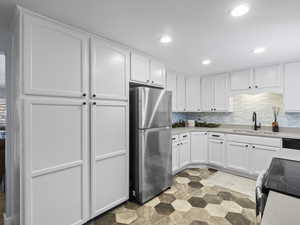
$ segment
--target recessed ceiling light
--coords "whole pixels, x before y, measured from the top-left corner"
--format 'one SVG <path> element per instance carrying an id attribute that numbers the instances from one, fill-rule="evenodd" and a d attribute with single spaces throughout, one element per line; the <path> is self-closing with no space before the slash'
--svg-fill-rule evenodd
<path id="1" fill-rule="evenodd" d="M 235 17 L 239 17 L 244 15 L 248 13 L 250 9 L 250 6 L 247 4 L 242 4 L 240 5 L 239 5 L 232 9 L 230 13 L 231 15 L 231 16 Z"/>
<path id="2" fill-rule="evenodd" d="M 202 63 L 203 65 L 207 65 L 211 64 L 211 60 L 207 59 L 205 60 L 203 60 Z"/>
<path id="3" fill-rule="evenodd" d="M 253 51 L 254 54 L 260 54 L 265 52 L 267 50 L 263 47 L 257 47 L 259 48 L 255 48 Z"/>
<path id="4" fill-rule="evenodd" d="M 160 40 L 161 43 L 166 44 L 172 42 L 172 38 L 169 36 L 167 35 L 165 35 L 161 37 Z"/>

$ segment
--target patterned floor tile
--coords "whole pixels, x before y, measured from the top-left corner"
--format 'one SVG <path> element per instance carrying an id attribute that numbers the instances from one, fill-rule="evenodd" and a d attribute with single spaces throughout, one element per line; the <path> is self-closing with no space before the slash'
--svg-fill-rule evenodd
<path id="1" fill-rule="evenodd" d="M 238 192 L 229 188 L 207 182 L 207 179 L 217 174 L 220 180 L 220 175 L 215 169 L 204 169 L 192 168 L 181 172 L 174 177 L 172 187 L 145 204 L 141 205 L 128 201 L 112 210 L 103 214 L 85 225 L 255 225 L 255 203 L 251 200 L 251 196 Z M 246 180 L 245 183 L 250 182 Z M 239 181 L 241 178 L 237 178 Z"/>

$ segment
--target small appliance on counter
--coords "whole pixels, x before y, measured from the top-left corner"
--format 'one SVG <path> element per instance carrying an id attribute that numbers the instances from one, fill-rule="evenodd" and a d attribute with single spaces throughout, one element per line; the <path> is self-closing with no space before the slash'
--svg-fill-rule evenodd
<path id="1" fill-rule="evenodd" d="M 188 120 L 187 123 L 187 127 L 191 127 L 189 128 L 194 127 L 195 127 L 195 120 Z"/>

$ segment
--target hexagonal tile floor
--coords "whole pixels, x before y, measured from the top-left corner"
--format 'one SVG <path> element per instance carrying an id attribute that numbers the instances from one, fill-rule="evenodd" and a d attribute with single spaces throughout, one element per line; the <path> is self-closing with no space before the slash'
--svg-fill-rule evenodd
<path id="1" fill-rule="evenodd" d="M 129 201 L 98 217 L 85 225 L 176 225 L 255 225 L 255 204 L 251 199 L 251 197 L 224 187 L 214 185 L 210 186 L 204 181 L 213 175 L 217 171 L 212 169 L 187 169 L 174 176 L 172 187 L 159 195 L 142 206 Z"/>

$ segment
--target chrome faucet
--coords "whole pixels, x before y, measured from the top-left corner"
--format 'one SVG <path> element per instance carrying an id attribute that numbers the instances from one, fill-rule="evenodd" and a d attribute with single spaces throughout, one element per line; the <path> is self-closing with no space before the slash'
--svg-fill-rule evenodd
<path id="1" fill-rule="evenodd" d="M 261 128 L 261 124 L 260 122 L 258 126 L 257 123 L 257 116 L 256 112 L 253 112 L 253 115 L 252 120 L 254 123 L 254 130 L 258 130 L 256 129 Z"/>

